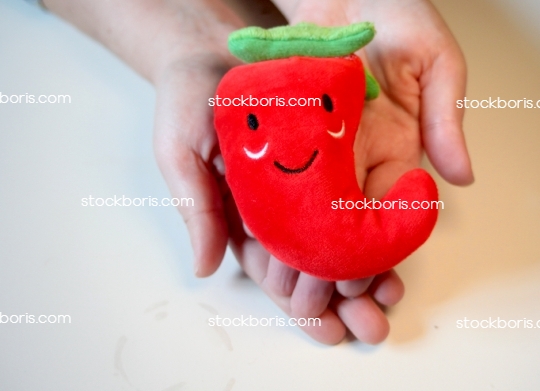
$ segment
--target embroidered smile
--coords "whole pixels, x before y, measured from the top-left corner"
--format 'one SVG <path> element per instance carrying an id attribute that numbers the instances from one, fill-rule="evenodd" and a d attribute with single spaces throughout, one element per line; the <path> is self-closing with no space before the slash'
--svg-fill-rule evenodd
<path id="1" fill-rule="evenodd" d="M 315 150 L 309 159 L 306 164 L 299 168 L 296 168 L 292 169 L 284 166 L 277 161 L 274 161 L 274 165 L 280 170 L 285 173 L 290 174 L 296 174 L 301 173 L 307 170 L 312 164 L 317 156 L 319 152 L 318 150 Z"/>

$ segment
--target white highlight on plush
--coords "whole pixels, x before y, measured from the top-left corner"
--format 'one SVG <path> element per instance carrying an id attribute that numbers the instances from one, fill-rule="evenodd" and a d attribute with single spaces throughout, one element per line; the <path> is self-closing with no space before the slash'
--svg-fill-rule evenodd
<path id="1" fill-rule="evenodd" d="M 338 132 L 330 132 L 332 131 L 328 130 L 328 133 L 333 137 L 337 139 L 339 139 L 343 137 L 345 133 L 345 123 L 343 119 L 342 122 L 342 127 L 340 131 Z"/>
<path id="2" fill-rule="evenodd" d="M 252 152 L 248 150 L 248 149 L 244 147 L 244 150 L 247 156 L 252 159 L 256 160 L 259 159 L 265 155 L 267 151 L 268 147 L 268 143 L 266 143 L 262 150 L 261 150 L 258 152 Z"/>

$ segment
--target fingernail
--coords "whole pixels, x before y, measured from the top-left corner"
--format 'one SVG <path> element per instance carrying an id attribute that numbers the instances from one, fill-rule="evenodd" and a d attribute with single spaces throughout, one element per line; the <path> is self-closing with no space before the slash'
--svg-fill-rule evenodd
<path id="1" fill-rule="evenodd" d="M 223 176 L 225 175 L 225 166 L 223 158 L 221 154 L 220 154 L 216 156 L 213 161 L 214 166 L 219 174 Z"/>

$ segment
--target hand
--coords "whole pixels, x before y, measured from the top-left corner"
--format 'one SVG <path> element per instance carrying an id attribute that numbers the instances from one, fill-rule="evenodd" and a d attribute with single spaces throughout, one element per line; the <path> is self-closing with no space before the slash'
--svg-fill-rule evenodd
<path id="1" fill-rule="evenodd" d="M 231 67 L 240 63 L 228 53 L 226 41 L 229 33 L 243 26 L 241 21 L 218 0 L 171 0 L 117 0 L 113 2 L 106 0 L 44 0 L 48 9 L 64 18 L 109 48 L 156 87 L 157 101 L 154 144 L 158 163 L 174 198 L 191 197 L 195 199 L 195 206 L 180 209 L 188 228 L 194 251 L 196 275 L 203 277 L 211 275 L 221 263 L 230 234 L 232 247 L 247 273 L 260 284 L 266 275 L 270 258 L 258 242 L 247 237 L 223 177 L 223 168 L 213 124 L 212 111 L 206 102 L 214 95 L 219 79 Z M 335 315 L 326 315 L 322 327 L 310 333 L 319 340 L 330 343 L 338 342 L 344 335 L 344 328 Z M 272 297 L 290 313 L 290 298 L 282 298 L 270 291 Z M 325 331 L 337 323 L 342 326 L 338 334 Z"/>
<path id="2" fill-rule="evenodd" d="M 224 39 L 228 34 L 227 29 L 241 27 L 239 21 L 225 9 L 214 4 L 212 8 L 205 7 L 205 12 L 198 11 L 183 24 L 183 37 L 191 46 L 179 50 L 180 55 L 156 81 L 157 101 L 155 144 L 157 160 L 174 197 L 193 197 L 196 201 L 195 206 L 180 209 L 189 230 L 196 261 L 196 274 L 201 277 L 210 275 L 218 268 L 224 254 L 228 237 L 231 237 L 231 246 L 246 273 L 288 314 L 295 317 L 320 317 L 323 325 L 304 328 L 309 335 L 321 342 L 333 344 L 343 339 L 347 326 L 361 340 L 372 343 L 380 342 L 388 334 L 388 322 L 372 298 L 385 305 L 394 305 L 403 295 L 403 285 L 394 272 L 389 272 L 375 278 L 337 283 L 325 282 L 287 267 L 266 252 L 258 242 L 247 234 L 223 177 L 223 166 L 212 121 L 212 112 L 207 103 L 223 74 L 237 62 L 228 54 Z M 214 26 L 217 20 L 226 21 L 226 28 L 220 31 L 210 28 L 200 31 L 197 26 Z M 353 300 L 345 300 L 344 297 L 357 297 Z"/>
<path id="3" fill-rule="evenodd" d="M 403 173 L 419 165 L 424 147 L 435 169 L 450 183 L 464 185 L 472 183 L 473 178 L 470 160 L 466 149 L 462 128 L 463 111 L 456 108 L 456 101 L 465 95 L 466 69 L 462 53 L 443 20 L 429 2 L 422 0 L 324 0 L 320 1 L 300 0 L 295 1 L 275 0 L 292 25 L 302 21 L 328 25 L 343 25 L 364 21 L 372 21 L 378 31 L 375 40 L 359 53 L 365 65 L 370 69 L 381 85 L 381 94 L 376 100 L 366 104 L 358 137 L 355 143 L 356 169 L 359 182 L 367 197 L 381 198 Z M 363 342 L 376 343 L 385 339 L 389 329 L 387 318 L 376 304 L 394 305 L 402 298 L 404 289 L 401 280 L 393 271 L 368 279 L 338 282 L 334 285 L 293 270 L 271 257 L 265 275 L 259 266 L 256 271 L 262 284 L 271 296 L 279 298 L 283 306 L 296 316 L 309 317 L 320 315 L 326 322 L 323 328 L 307 331 L 320 341 L 331 343 L 339 340 L 346 327 Z"/>
<path id="4" fill-rule="evenodd" d="M 394 272 L 388 272 L 374 278 L 333 284 L 316 279 L 288 268 L 269 255 L 258 242 L 246 234 L 223 177 L 223 167 L 207 99 L 213 96 L 217 84 L 227 70 L 238 63 L 227 51 L 226 38 L 230 32 L 243 26 L 241 21 L 218 0 L 187 1 L 127 0 L 87 2 L 83 0 L 45 0 L 46 6 L 107 46 L 156 86 L 157 98 L 155 145 L 157 160 L 174 197 L 191 197 L 196 200 L 195 207 L 180 210 L 187 224 L 194 250 L 197 276 L 208 276 L 216 270 L 222 260 L 228 239 L 243 268 L 289 315 L 297 317 L 322 317 L 322 327 L 304 328 L 314 338 L 325 343 L 337 343 L 343 338 L 347 327 L 362 341 L 373 343 L 383 340 L 388 332 L 387 320 L 376 304 L 393 305 L 403 296 L 403 285 Z M 460 127 L 462 113 L 454 108 L 455 100 L 463 95 L 465 72 L 461 53 L 438 15 L 426 2 L 380 0 L 370 5 L 368 1 L 323 0 L 316 2 L 275 0 L 292 23 L 303 20 L 326 24 L 344 24 L 361 20 L 372 20 L 379 28 L 379 34 L 363 58 L 381 83 L 383 90 L 380 98 L 366 106 L 358 146 L 364 157 L 357 162 L 360 182 L 368 196 L 380 196 L 403 171 L 417 165 L 421 154 L 420 129 L 424 145 L 437 170 L 452 183 L 465 184 L 473 181 Z"/>
<path id="5" fill-rule="evenodd" d="M 224 169 L 213 124 L 213 112 L 207 100 L 214 96 L 218 84 L 222 77 L 232 66 L 240 64 L 227 50 L 227 37 L 231 32 L 242 27 L 242 22 L 227 8 L 218 1 L 188 2 L 179 10 L 179 25 L 182 29 L 176 33 L 181 37 L 174 60 L 154 81 L 157 95 L 154 141 L 156 159 L 173 197 L 192 197 L 196 205 L 179 208 L 189 232 L 195 258 L 195 274 L 200 277 L 210 276 L 218 268 L 223 258 L 228 240 L 228 231 L 224 211 L 223 198 L 228 191 L 223 177 Z"/>

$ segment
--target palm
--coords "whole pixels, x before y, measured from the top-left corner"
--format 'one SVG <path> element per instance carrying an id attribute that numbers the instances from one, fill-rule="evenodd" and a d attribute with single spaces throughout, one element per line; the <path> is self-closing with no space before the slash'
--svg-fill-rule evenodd
<path id="1" fill-rule="evenodd" d="M 381 95 L 374 101 L 368 102 L 364 110 L 360 132 L 355 145 L 357 170 L 359 182 L 365 186 L 367 195 L 381 197 L 404 172 L 418 165 L 424 148 L 435 167 L 444 178 L 454 184 L 469 184 L 473 179 L 461 129 L 462 112 L 455 110 L 455 100 L 461 98 L 464 93 L 465 79 L 465 66 L 460 50 L 443 20 L 430 3 L 424 0 L 345 0 L 314 2 L 307 0 L 300 0 L 288 16 L 292 23 L 307 21 L 328 25 L 343 25 L 363 21 L 372 21 L 378 30 L 375 40 L 359 53 L 382 87 Z"/>
<path id="2" fill-rule="evenodd" d="M 404 12 L 398 21 L 384 20 L 388 14 L 375 12 L 375 26 L 385 26 L 375 40 L 361 55 L 381 85 L 381 93 L 378 99 L 366 105 L 359 135 L 356 145 L 357 169 L 361 183 L 365 183 L 367 196 L 382 197 L 390 187 L 404 172 L 419 165 L 423 150 L 421 132 L 421 104 L 422 90 L 419 81 L 424 71 L 431 66 L 431 59 L 436 57 L 437 46 L 427 40 L 428 32 L 416 30 L 414 20 L 407 20 L 408 15 L 412 18 L 412 13 Z M 357 20 L 360 16 L 350 16 L 351 20 Z"/>
<path id="3" fill-rule="evenodd" d="M 393 98 L 393 86 L 388 84 L 382 79 L 380 84 L 385 85 L 376 101 L 367 102 L 363 113 L 361 125 L 355 145 L 356 169 L 359 183 L 363 185 L 367 197 L 381 198 L 391 186 L 403 173 L 419 164 L 422 151 L 418 113 L 419 97 L 413 96 L 402 98 L 398 101 Z M 400 79 L 395 82 L 400 83 Z"/>

